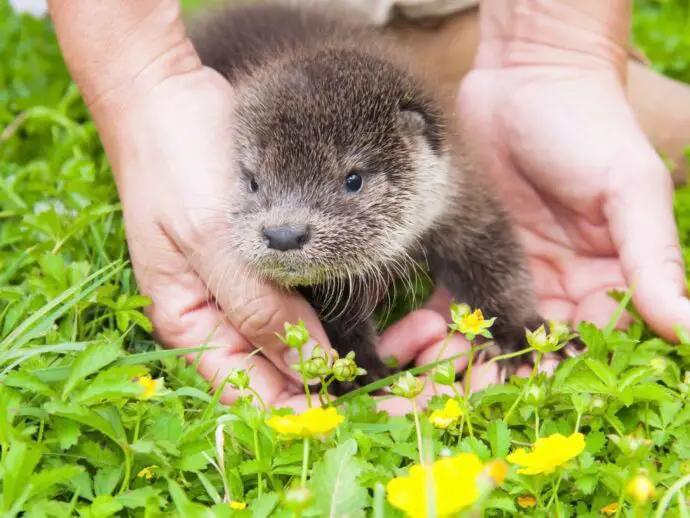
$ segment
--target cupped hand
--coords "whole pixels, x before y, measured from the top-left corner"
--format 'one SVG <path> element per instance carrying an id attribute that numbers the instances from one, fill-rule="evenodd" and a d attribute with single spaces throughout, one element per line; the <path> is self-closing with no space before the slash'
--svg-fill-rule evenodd
<path id="1" fill-rule="evenodd" d="M 251 386 L 267 405 L 288 406 L 303 410 L 307 405 L 303 383 L 291 366 L 298 362 L 297 351 L 286 347 L 275 334 L 284 332 L 283 323 L 303 320 L 313 339 L 304 352 L 308 356 L 315 342 L 329 349 L 328 339 L 313 309 L 298 295 L 284 291 L 251 275 L 236 261 L 228 239 L 228 220 L 223 216 L 233 180 L 231 149 L 233 93 L 229 84 L 212 70 L 202 69 L 194 72 L 169 78 L 147 91 L 133 96 L 125 108 L 116 113 L 102 113 L 97 117 L 102 138 L 114 170 L 123 209 L 130 256 L 140 291 L 154 301 L 147 311 L 153 323 L 155 336 L 164 346 L 179 348 L 209 346 L 218 348 L 205 351 L 198 362 L 198 371 L 217 387 L 234 368 L 250 369 Z M 430 349 L 443 340 L 447 327 L 439 315 L 429 312 L 429 318 L 416 318 L 414 331 L 401 342 L 394 328 L 381 342 L 399 356 L 411 347 Z M 393 413 L 403 413 L 410 409 L 409 403 L 398 398 L 380 400 L 380 408 Z M 238 396 L 238 392 L 226 385 L 221 401 L 229 404 Z M 421 403 L 434 392 L 429 383 Z M 187 356 L 190 361 L 196 360 L 196 352 Z M 262 351 L 247 358 L 258 347 Z"/>
<path id="2" fill-rule="evenodd" d="M 480 161 L 489 180 L 504 198 L 527 252 L 541 313 L 545 316 L 576 325 L 583 320 L 602 326 L 610 320 L 618 304 L 607 295 L 607 290 L 634 288 L 633 302 L 647 323 L 660 335 L 672 341 L 676 337 L 674 325 L 690 325 L 690 303 L 685 295 L 685 275 L 673 214 L 671 176 L 635 120 L 621 82 L 612 70 L 569 66 L 518 66 L 510 68 L 476 68 L 466 77 L 459 94 L 459 111 L 466 133 L 467 142 Z"/>

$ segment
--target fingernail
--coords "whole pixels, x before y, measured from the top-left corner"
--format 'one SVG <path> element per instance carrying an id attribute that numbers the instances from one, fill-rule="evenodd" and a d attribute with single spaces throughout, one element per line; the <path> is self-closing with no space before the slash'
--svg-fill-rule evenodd
<path id="1" fill-rule="evenodd" d="M 284 360 L 289 370 L 297 379 L 302 380 L 301 374 L 292 367 L 300 364 L 300 354 L 298 349 L 290 348 L 284 355 Z M 311 356 L 313 351 L 317 344 L 318 343 L 310 339 L 302 348 L 302 354 L 304 362 L 308 361 Z M 318 384 L 321 380 L 315 379 L 311 380 L 307 380 L 310 385 Z"/>

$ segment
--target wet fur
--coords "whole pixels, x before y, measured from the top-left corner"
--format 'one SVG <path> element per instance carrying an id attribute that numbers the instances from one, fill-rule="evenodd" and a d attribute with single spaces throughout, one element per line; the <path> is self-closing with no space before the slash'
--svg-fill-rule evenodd
<path id="1" fill-rule="evenodd" d="M 191 24 L 191 36 L 204 64 L 223 74 L 234 85 L 237 94 L 236 153 L 241 174 L 228 213 L 237 250 L 257 274 L 273 278 L 287 288 L 300 290 L 321 316 L 328 338 L 342 355 L 354 349 L 358 363 L 370 373 L 355 383 L 338 385 L 338 393 L 390 373 L 375 351 L 376 333 L 371 315 L 392 279 L 408 276 L 418 260 L 425 261 L 434 282 L 446 286 L 457 300 L 482 309 L 487 317 L 498 317 L 492 331 L 502 353 L 525 347 L 525 328 L 536 329 L 544 320 L 538 315 L 523 254 L 502 207 L 456 143 L 460 142 L 453 121 L 445 116 L 451 103 L 424 82 L 424 75 L 410 68 L 403 53 L 376 31 L 341 16 L 336 20 L 322 12 L 306 8 L 296 9 L 275 4 L 260 4 L 249 7 L 226 6 L 212 10 Z M 288 254 L 268 250 L 259 237 L 256 225 L 286 225 L 297 220 L 313 228 L 309 248 Z M 348 196 L 337 190 L 348 171 L 359 168 L 366 172 L 366 194 Z M 247 189 L 249 180 L 258 177 L 259 192 L 251 194 Z"/>

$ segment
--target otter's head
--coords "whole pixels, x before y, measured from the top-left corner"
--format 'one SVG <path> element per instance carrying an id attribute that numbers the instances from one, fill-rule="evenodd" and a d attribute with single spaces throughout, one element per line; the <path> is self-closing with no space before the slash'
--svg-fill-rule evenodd
<path id="1" fill-rule="evenodd" d="M 252 82 L 238 89 L 235 149 L 238 177 L 230 213 L 235 251 L 257 273 L 285 285 L 316 284 L 332 278 L 364 274 L 401 259 L 442 211 L 449 166 L 443 124 L 438 109 L 413 79 L 389 62 L 354 51 L 324 50 L 309 56 L 296 57 L 252 77 Z"/>

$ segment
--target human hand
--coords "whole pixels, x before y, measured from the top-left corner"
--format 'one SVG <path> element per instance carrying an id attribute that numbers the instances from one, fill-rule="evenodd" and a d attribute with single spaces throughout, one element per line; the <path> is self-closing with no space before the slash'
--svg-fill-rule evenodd
<path id="1" fill-rule="evenodd" d="M 232 90 L 227 82 L 207 68 L 187 75 L 170 78 L 150 91 L 133 98 L 126 109 L 117 114 L 117 126 L 112 125 L 113 133 L 103 131 L 112 162 L 123 207 L 130 255 L 140 291 L 154 300 L 147 312 L 153 323 L 156 336 L 166 347 L 185 348 L 206 344 L 223 347 L 203 352 L 198 365 L 199 372 L 216 386 L 235 368 L 250 369 L 251 386 L 267 404 L 305 408 L 307 403 L 300 377 L 290 366 L 298 362 L 297 351 L 287 348 L 275 334 L 283 332 L 283 323 L 304 320 L 314 340 L 304 353 L 317 342 L 328 348 L 328 340 L 316 315 L 302 297 L 279 289 L 247 273 L 234 257 L 227 238 L 229 221 L 224 217 L 225 201 L 232 188 L 234 170 L 229 152 L 232 135 Z M 414 334 L 423 335 L 421 348 L 443 342 L 447 328 L 435 313 L 428 320 L 418 314 Z M 405 354 L 406 345 L 416 341 L 396 334 L 394 328 L 383 337 L 382 346 Z M 409 403 L 399 398 L 382 400 L 379 407 L 393 413 L 403 413 L 409 409 Z M 228 403 L 235 399 L 237 392 L 227 385 L 221 401 Z M 433 393 L 429 384 L 420 404 Z M 261 347 L 261 353 L 248 357 L 256 347 Z M 195 360 L 195 354 L 188 354 L 189 361 Z"/>
<path id="2" fill-rule="evenodd" d="M 503 195 L 527 252 L 542 315 L 574 324 L 584 320 L 603 326 L 609 321 L 617 304 L 605 292 L 634 286 L 633 303 L 650 326 L 666 339 L 675 339 L 674 325 L 690 325 L 690 304 L 685 296 L 685 276 L 672 210 L 672 178 L 641 130 L 625 97 L 621 79 L 612 67 L 572 65 L 493 67 L 476 67 L 466 78 L 460 91 L 459 108 L 469 143 L 484 163 L 491 184 Z"/>

